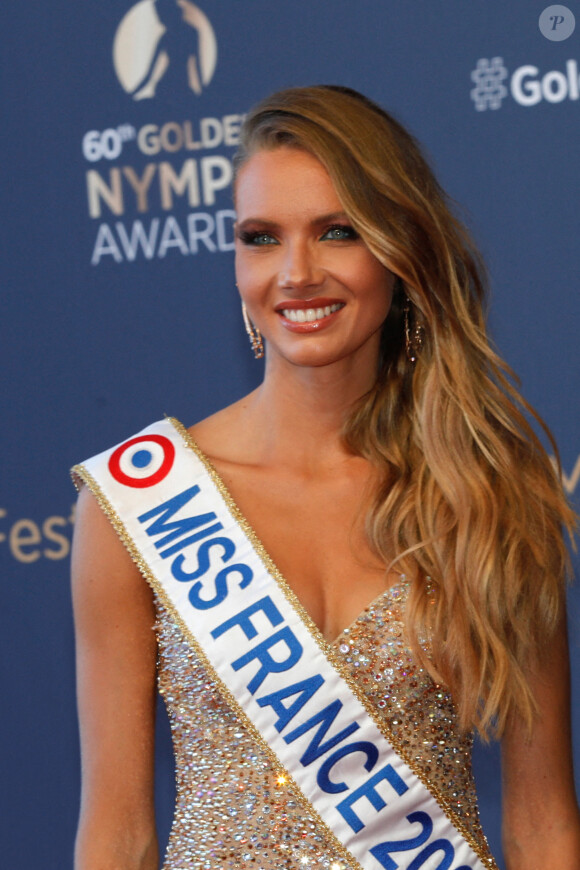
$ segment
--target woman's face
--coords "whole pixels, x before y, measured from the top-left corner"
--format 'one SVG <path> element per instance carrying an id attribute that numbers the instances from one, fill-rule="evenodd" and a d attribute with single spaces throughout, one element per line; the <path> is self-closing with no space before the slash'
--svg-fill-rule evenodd
<path id="1" fill-rule="evenodd" d="M 377 362 L 381 328 L 391 305 L 394 276 L 374 256 L 350 224 L 327 171 L 313 155 L 299 148 L 281 147 L 274 150 L 257 151 L 240 170 L 236 185 L 236 273 L 238 286 L 251 318 L 267 341 L 269 357 L 275 354 L 299 366 L 322 366 L 353 355 Z"/>

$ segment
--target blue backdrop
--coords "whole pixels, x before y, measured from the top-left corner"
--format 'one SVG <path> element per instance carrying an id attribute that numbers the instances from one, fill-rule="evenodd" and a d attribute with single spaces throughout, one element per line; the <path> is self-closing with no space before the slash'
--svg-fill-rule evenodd
<path id="1" fill-rule="evenodd" d="M 74 498 L 68 466 L 120 440 L 167 412 L 189 425 L 255 387 L 261 372 L 247 345 L 233 281 L 231 167 L 241 117 L 258 98 L 279 87 L 324 82 L 354 86 L 393 111 L 425 145 L 442 182 L 457 202 L 489 261 L 492 283 L 491 324 L 496 345 L 521 376 L 524 394 L 546 418 L 560 446 L 566 489 L 575 499 L 580 475 L 578 328 L 580 317 L 578 232 L 580 101 L 580 4 L 552 7 L 526 0 L 499 2 L 360 0 L 355 4 L 302 0 L 287 3 L 223 0 L 118 0 L 87 4 L 31 0 L 5 8 L 2 38 L 2 306 L 4 411 L 0 518 L 4 711 L 0 723 L 3 758 L 2 854 L 5 867 L 58 870 L 71 865 L 79 783 L 68 565 Z M 494 850 L 499 850 L 499 776 L 496 750 L 477 750 L 476 759 L 484 824 Z M 158 804 L 162 839 L 167 836 L 172 800 L 172 759 L 165 718 L 160 712 Z M 570 611 L 574 690 L 579 698 L 580 595 L 571 590 Z M 580 709 L 574 708 L 575 739 L 580 741 Z"/>

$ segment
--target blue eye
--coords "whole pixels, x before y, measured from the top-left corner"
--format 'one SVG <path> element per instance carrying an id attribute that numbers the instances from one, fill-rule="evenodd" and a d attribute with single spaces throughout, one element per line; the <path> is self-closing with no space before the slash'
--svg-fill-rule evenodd
<path id="1" fill-rule="evenodd" d="M 357 231 L 352 226 L 339 224 L 341 225 L 334 225 L 328 228 L 322 237 L 322 240 L 328 240 L 341 241 L 346 240 L 351 241 L 359 238 Z"/>
<path id="2" fill-rule="evenodd" d="M 263 246 L 267 245 L 278 244 L 277 240 L 273 236 L 266 232 L 253 232 L 243 231 L 238 234 L 238 236 L 241 242 L 246 245 Z"/>

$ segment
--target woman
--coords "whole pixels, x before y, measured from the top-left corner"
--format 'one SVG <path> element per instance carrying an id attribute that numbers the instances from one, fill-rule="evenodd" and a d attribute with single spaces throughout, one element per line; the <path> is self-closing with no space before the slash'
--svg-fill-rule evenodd
<path id="1" fill-rule="evenodd" d="M 177 757 L 177 808 L 165 868 L 300 867 L 496 868 L 480 828 L 470 767 L 471 729 L 503 740 L 504 850 L 508 869 L 580 868 L 580 826 L 572 776 L 564 600 L 566 558 L 561 529 L 574 521 L 547 457 L 519 409 L 523 405 L 484 335 L 481 267 L 467 235 L 454 217 L 412 137 L 381 109 L 349 88 L 315 87 L 284 91 L 261 103 L 246 119 L 236 163 L 236 274 L 252 348 L 267 357 L 263 384 L 249 396 L 187 430 L 167 421 L 74 470 L 86 486 L 80 492 L 73 565 L 83 766 L 83 798 L 77 846 L 77 870 L 157 867 L 152 767 L 156 610 L 161 688 L 170 712 Z"/>

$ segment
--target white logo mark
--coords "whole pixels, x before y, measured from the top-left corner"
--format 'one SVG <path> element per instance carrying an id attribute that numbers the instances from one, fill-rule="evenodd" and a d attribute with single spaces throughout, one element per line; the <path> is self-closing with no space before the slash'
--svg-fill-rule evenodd
<path id="1" fill-rule="evenodd" d="M 509 94 L 503 82 L 509 74 L 503 63 L 503 58 L 495 57 L 490 60 L 483 57 L 477 61 L 476 69 L 472 71 L 471 78 L 476 85 L 470 92 L 471 97 L 474 102 L 476 110 L 483 111 L 489 108 L 493 110 L 501 108 L 502 100 Z"/>
<path id="2" fill-rule="evenodd" d="M 217 42 L 211 23 L 201 9 L 189 0 L 138 0 L 123 17 L 115 35 L 113 47 L 113 63 L 118 78 L 124 90 L 136 100 L 151 98 L 163 92 L 175 92 L 187 85 L 195 94 L 200 95 L 204 87 L 211 81 L 217 63 Z"/>
<path id="3" fill-rule="evenodd" d="M 551 41 L 562 41 L 570 37 L 575 29 L 575 17 L 572 11 L 567 7 L 563 5 L 551 5 L 542 12 L 539 18 L 538 25 L 542 35 Z"/>

